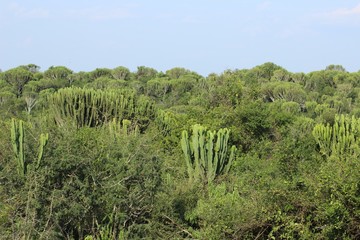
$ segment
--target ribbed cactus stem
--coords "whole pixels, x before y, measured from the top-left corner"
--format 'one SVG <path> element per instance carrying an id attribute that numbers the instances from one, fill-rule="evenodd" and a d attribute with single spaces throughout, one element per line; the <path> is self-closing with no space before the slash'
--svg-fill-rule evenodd
<path id="1" fill-rule="evenodd" d="M 214 179 L 215 179 L 217 166 L 215 165 L 214 160 L 214 150 L 213 152 L 214 146 L 214 133 L 210 131 L 208 131 L 208 138 L 206 150 L 207 150 L 207 158 L 206 160 L 208 164 L 207 171 L 207 181 L 210 182 Z"/>
<path id="2" fill-rule="evenodd" d="M 227 129 L 220 129 L 217 133 L 206 130 L 206 128 L 198 124 L 192 126 L 192 135 L 190 138 L 186 130 L 182 132 L 181 145 L 184 154 L 187 167 L 187 170 L 190 180 L 201 180 L 210 183 L 219 175 L 228 173 L 233 160 L 235 156 L 236 146 L 231 146 L 230 156 L 228 152 L 228 143 L 230 131 Z"/>
<path id="3" fill-rule="evenodd" d="M 235 146 L 234 145 L 231 147 L 229 159 L 228 161 L 228 165 L 227 163 L 224 169 L 224 173 L 227 174 L 229 171 L 233 161 L 235 159 L 235 155 L 236 151 L 237 150 Z"/>
<path id="4" fill-rule="evenodd" d="M 48 141 L 48 134 L 43 134 L 43 132 L 40 136 L 39 143 L 38 157 L 31 162 L 30 163 L 26 162 L 25 157 L 24 144 L 25 140 L 24 131 L 23 121 L 21 120 L 12 119 L 11 126 L 11 141 L 15 157 L 17 164 L 17 168 L 18 174 L 22 177 L 26 175 L 28 169 L 28 164 L 36 165 L 35 166 L 35 168 L 30 168 L 33 169 L 38 169 L 40 165 L 43 158 L 44 152 L 44 148 L 46 145 Z"/>
<path id="5" fill-rule="evenodd" d="M 185 129 L 182 133 L 181 144 L 182 149 L 185 157 L 186 167 L 187 165 L 187 170 L 190 181 L 193 181 L 193 176 L 194 172 L 193 161 L 190 146 L 189 140 L 188 133 Z"/>
<path id="6" fill-rule="evenodd" d="M 64 88 L 51 95 L 48 99 L 53 109 L 58 123 L 61 123 L 65 119 L 70 119 L 78 127 L 88 126 L 89 127 L 97 127 L 109 122 L 114 118 L 120 121 L 123 119 L 138 120 L 145 120 L 153 119 L 155 111 L 153 102 L 146 98 L 137 97 L 134 92 L 126 91 L 117 89 L 115 90 L 99 90 L 75 88 Z"/>
<path id="7" fill-rule="evenodd" d="M 126 119 L 123 119 L 122 123 L 123 127 L 124 134 L 125 132 L 126 134 L 129 133 L 129 128 L 131 125 L 131 121 Z"/>
<path id="8" fill-rule="evenodd" d="M 36 169 L 38 169 L 40 165 L 41 161 L 43 157 L 44 152 L 44 148 L 47 144 L 48 140 L 48 133 L 44 134 L 43 133 L 40 135 L 39 144 L 39 150 L 38 157 L 36 165 Z"/>
<path id="9" fill-rule="evenodd" d="M 336 115 L 334 123 L 331 127 L 328 123 L 326 126 L 323 124 L 317 124 L 314 128 L 312 133 L 320 148 L 320 152 L 326 157 L 335 156 L 335 155 L 339 158 L 345 158 L 350 155 L 360 155 L 359 149 L 360 129 L 360 119 L 358 119 L 353 116 L 351 117 L 343 115 Z"/>
<path id="10" fill-rule="evenodd" d="M 11 124 L 11 140 L 13 149 L 17 163 L 17 170 L 19 174 L 19 175 L 24 176 L 26 173 L 26 166 L 24 150 L 24 132 L 23 121 L 21 120 L 17 121 L 17 120 L 13 118 Z"/>

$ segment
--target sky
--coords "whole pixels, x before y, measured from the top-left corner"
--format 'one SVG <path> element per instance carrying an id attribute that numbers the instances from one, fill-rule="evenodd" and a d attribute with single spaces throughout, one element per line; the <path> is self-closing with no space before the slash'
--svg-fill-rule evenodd
<path id="1" fill-rule="evenodd" d="M 0 0 L 0 69 L 4 71 L 21 65 L 33 63 L 41 67 L 41 72 L 52 66 L 65 66 L 76 72 L 83 71 L 91 71 L 97 68 L 114 68 L 118 66 L 124 66 L 135 72 L 138 66 L 152 67 L 161 72 L 176 67 L 183 67 L 206 76 L 211 73 L 220 73 L 229 69 L 248 69 L 267 62 L 272 62 L 283 67 L 292 72 L 309 72 L 323 69 L 330 64 L 340 64 L 351 72 L 360 71 L 360 0 L 304 0 L 300 1 L 278 0 L 130 0 Z"/>

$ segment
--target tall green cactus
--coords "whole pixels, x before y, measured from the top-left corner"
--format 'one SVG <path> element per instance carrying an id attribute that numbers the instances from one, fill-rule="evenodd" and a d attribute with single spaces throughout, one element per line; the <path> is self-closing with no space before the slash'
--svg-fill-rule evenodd
<path id="1" fill-rule="evenodd" d="M 130 120 L 124 119 L 120 122 L 121 121 L 118 121 L 114 118 L 112 121 L 107 124 L 110 135 L 111 136 L 116 140 L 120 138 L 121 136 L 126 135 L 130 135 L 137 136 L 137 135 L 139 132 L 139 128 L 137 124 L 133 124 Z"/>
<path id="2" fill-rule="evenodd" d="M 50 108 L 54 110 L 56 120 L 59 124 L 66 118 L 70 118 L 79 127 L 87 126 L 92 127 L 102 126 L 105 123 L 109 122 L 114 118 L 120 121 L 123 119 L 135 120 L 139 125 L 148 125 L 149 119 L 153 119 L 155 111 L 153 102 L 144 98 L 137 97 L 134 92 L 125 91 L 120 89 L 112 90 L 108 89 L 104 90 L 84 89 L 78 88 L 63 88 L 49 97 Z"/>
<path id="3" fill-rule="evenodd" d="M 360 140 L 360 119 L 353 116 L 352 117 L 343 115 L 336 115 L 334 123 L 331 127 L 330 124 L 325 125 L 323 124 L 317 124 L 314 128 L 312 133 L 316 140 L 320 148 L 320 151 L 325 157 L 336 156 L 340 158 L 345 158 L 349 155 L 360 154 L 359 148 Z"/>
<path id="4" fill-rule="evenodd" d="M 27 172 L 29 163 L 25 158 L 25 152 L 24 145 L 25 141 L 24 130 L 24 124 L 22 120 L 17 120 L 13 118 L 11 124 L 11 141 L 17 164 L 17 170 L 20 176 L 25 176 Z M 44 148 L 46 145 L 48 141 L 48 134 L 43 134 L 43 132 L 40 136 L 39 142 L 39 146 L 38 157 L 33 162 L 35 169 L 38 169 L 42 160 L 44 152 Z"/>
<path id="5" fill-rule="evenodd" d="M 209 131 L 204 127 L 198 124 L 192 126 L 192 135 L 189 139 L 189 133 L 185 130 L 182 132 L 181 145 L 185 158 L 189 180 L 194 181 L 202 180 L 210 183 L 219 175 L 228 173 L 235 155 L 236 147 L 232 145 L 229 155 L 228 147 L 228 143 L 230 132 L 230 130 L 225 128 L 218 131 Z"/>
<path id="6" fill-rule="evenodd" d="M 11 141 L 13 149 L 17 163 L 17 170 L 20 176 L 24 176 L 26 173 L 26 166 L 24 150 L 24 132 L 23 121 L 21 120 L 17 121 L 17 120 L 13 118 L 11 124 Z"/>
<path id="7" fill-rule="evenodd" d="M 158 128 L 164 136 L 170 135 L 172 130 L 177 126 L 177 121 L 174 114 L 171 112 L 162 110 L 158 109 L 160 110 L 157 110 L 156 115 L 155 122 L 158 127 Z"/>
<path id="8" fill-rule="evenodd" d="M 37 161 L 36 166 L 35 166 L 37 170 L 40 166 L 40 164 L 43 157 L 44 152 L 44 148 L 47 144 L 48 140 L 48 133 L 44 134 L 43 133 L 40 135 L 39 144 L 39 149 Z"/>

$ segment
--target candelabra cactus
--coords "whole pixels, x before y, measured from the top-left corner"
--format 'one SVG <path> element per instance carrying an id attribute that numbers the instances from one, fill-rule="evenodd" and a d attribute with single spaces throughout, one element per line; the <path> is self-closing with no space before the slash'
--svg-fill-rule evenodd
<path id="1" fill-rule="evenodd" d="M 337 157 L 344 158 L 349 155 L 360 154 L 359 150 L 360 136 L 360 119 L 353 116 L 352 117 L 341 115 L 336 115 L 334 123 L 331 127 L 330 124 L 325 125 L 323 124 L 317 124 L 314 128 L 312 133 L 316 140 L 320 148 L 320 152 L 327 157 L 336 155 Z"/>
<path id="2" fill-rule="evenodd" d="M 164 136 L 169 135 L 170 135 L 171 131 L 176 127 L 177 123 L 176 119 L 173 113 L 164 111 L 165 110 L 158 110 L 156 114 L 155 123 L 157 124 L 158 128 Z"/>
<path id="3" fill-rule="evenodd" d="M 220 129 L 218 132 L 214 131 L 209 131 L 204 127 L 198 124 L 192 126 L 192 135 L 189 139 L 189 134 L 185 129 L 182 133 L 181 144 L 187 166 L 187 170 L 190 181 L 204 180 L 210 183 L 219 175 L 228 173 L 235 155 L 236 147 L 232 146 L 229 154 L 228 147 L 228 143 L 230 132 L 228 128 Z"/>
<path id="4" fill-rule="evenodd" d="M 139 129 L 138 125 L 134 124 L 129 120 L 125 119 L 122 120 L 121 123 L 114 118 L 112 121 L 107 124 L 109 130 L 110 136 L 112 136 L 115 140 L 119 138 L 123 135 L 130 135 L 137 136 L 138 132 L 139 134 Z"/>
<path id="5" fill-rule="evenodd" d="M 87 126 L 90 127 L 97 127 L 109 122 L 115 118 L 120 121 L 123 119 L 128 119 L 133 120 L 140 125 L 145 125 L 149 123 L 148 119 L 154 119 L 154 103 L 148 99 L 137 97 L 134 92 L 132 92 L 116 89 L 118 90 L 99 90 L 75 88 L 63 88 L 49 97 L 49 102 L 55 112 L 55 118 L 58 123 L 60 123 L 66 118 L 70 118 L 79 127 Z"/>

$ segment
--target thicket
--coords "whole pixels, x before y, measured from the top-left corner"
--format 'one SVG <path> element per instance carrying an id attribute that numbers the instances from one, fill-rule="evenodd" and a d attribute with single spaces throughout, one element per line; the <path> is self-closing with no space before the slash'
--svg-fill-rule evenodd
<path id="1" fill-rule="evenodd" d="M 43 72 L 34 64 L 17 67 L 0 73 L 0 228 L 1 239 L 248 239 L 360 239 L 360 72 L 347 72 L 342 66 L 332 65 L 323 70 L 307 73 L 293 73 L 273 63 L 266 63 L 250 69 L 227 70 L 220 74 L 210 74 L 205 77 L 187 69 L 175 68 L 162 72 L 141 65 L 134 73 L 122 66 L 113 69 L 99 68 L 89 72 L 75 72 L 63 66 L 52 67 Z"/>

